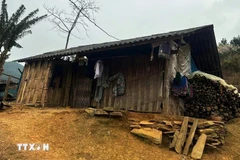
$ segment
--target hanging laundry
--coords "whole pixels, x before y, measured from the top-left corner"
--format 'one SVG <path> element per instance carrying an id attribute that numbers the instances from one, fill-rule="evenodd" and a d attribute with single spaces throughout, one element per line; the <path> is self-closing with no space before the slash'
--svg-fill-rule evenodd
<path id="1" fill-rule="evenodd" d="M 117 73 L 119 74 L 116 74 L 108 79 L 110 80 L 108 81 L 115 81 L 113 80 L 117 79 L 117 81 L 113 88 L 113 92 L 114 96 L 120 96 L 124 95 L 125 91 L 125 82 L 124 75 L 121 73 Z"/>
<path id="2" fill-rule="evenodd" d="M 99 76 L 100 78 L 103 72 L 104 67 L 102 61 L 100 60 L 98 60 L 95 65 L 94 67 L 95 73 L 94 79 L 98 78 Z"/>
<path id="3" fill-rule="evenodd" d="M 176 42 L 172 41 L 170 41 L 171 49 L 171 51 L 177 51 L 179 48 L 178 44 Z"/>
<path id="4" fill-rule="evenodd" d="M 180 76 L 182 75 L 178 72 L 177 72 L 172 84 L 172 91 L 174 96 L 187 96 L 192 97 L 193 95 L 193 91 L 192 87 L 189 83 L 186 76 Z"/>
<path id="5" fill-rule="evenodd" d="M 109 87 L 109 84 L 108 86 L 107 81 L 109 77 L 108 72 L 108 68 L 105 67 L 100 78 L 99 76 L 97 79 L 97 83 L 94 97 L 95 101 L 100 102 L 102 98 L 103 93 L 105 88 Z"/>

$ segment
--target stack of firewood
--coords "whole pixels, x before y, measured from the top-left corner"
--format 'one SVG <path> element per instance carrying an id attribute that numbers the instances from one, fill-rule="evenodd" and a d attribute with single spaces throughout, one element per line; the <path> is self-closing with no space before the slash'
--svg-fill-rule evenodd
<path id="1" fill-rule="evenodd" d="M 184 117 L 183 121 L 156 120 L 143 121 L 139 121 L 135 119 L 129 119 L 130 124 L 130 128 L 132 128 L 132 133 L 147 139 L 151 141 L 156 144 L 161 144 L 164 136 L 169 138 L 170 142 L 170 148 L 175 150 L 177 153 L 187 155 L 192 147 L 191 157 L 198 159 L 202 157 L 203 152 L 205 145 L 209 147 L 216 148 L 220 145 L 225 143 L 224 139 L 226 135 L 225 123 L 220 121 L 212 121 L 195 119 L 191 119 L 188 117 Z"/>
<path id="2" fill-rule="evenodd" d="M 211 116 L 217 116 L 221 117 L 224 121 L 227 121 L 237 117 L 240 117 L 240 99 L 239 94 L 234 93 L 234 91 L 228 90 L 218 82 L 213 81 L 203 76 L 197 75 L 196 75 L 191 79 L 189 81 L 193 88 L 193 97 L 186 100 L 185 105 L 185 116 L 187 116 L 199 118 L 211 118 Z"/>

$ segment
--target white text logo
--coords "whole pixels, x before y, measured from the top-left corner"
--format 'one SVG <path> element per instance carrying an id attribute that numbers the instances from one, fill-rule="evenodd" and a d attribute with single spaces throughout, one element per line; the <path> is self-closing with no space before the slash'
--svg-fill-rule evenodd
<path id="1" fill-rule="evenodd" d="M 35 143 L 31 144 L 24 143 L 22 144 L 17 144 L 19 152 L 20 151 L 24 151 L 22 150 L 27 151 L 49 151 L 49 144 L 33 144 Z"/>

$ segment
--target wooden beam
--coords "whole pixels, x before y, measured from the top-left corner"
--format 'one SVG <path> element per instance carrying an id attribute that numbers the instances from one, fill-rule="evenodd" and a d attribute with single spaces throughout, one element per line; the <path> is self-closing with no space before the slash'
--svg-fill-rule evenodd
<path id="1" fill-rule="evenodd" d="M 206 141 L 207 139 L 207 135 L 203 133 L 204 134 L 201 134 L 197 141 L 197 142 L 193 148 L 191 155 L 192 158 L 195 159 L 201 159 L 202 157 L 205 146 Z"/>
<path id="2" fill-rule="evenodd" d="M 190 146 L 194 137 L 196 129 L 198 125 L 198 119 L 194 119 L 194 121 L 189 134 L 185 145 L 183 153 L 184 155 L 188 155 L 189 149 Z"/>
<path id="3" fill-rule="evenodd" d="M 188 117 L 184 117 L 184 118 L 181 128 L 180 132 L 178 136 L 178 138 L 176 142 L 175 151 L 180 154 L 182 153 L 182 148 L 185 142 L 187 133 L 188 126 L 188 122 L 189 118 Z"/>
<path id="4" fill-rule="evenodd" d="M 173 139 L 171 143 L 169 148 L 171 149 L 175 147 L 176 143 L 177 140 L 179 135 L 179 131 L 177 129 L 174 134 Z"/>

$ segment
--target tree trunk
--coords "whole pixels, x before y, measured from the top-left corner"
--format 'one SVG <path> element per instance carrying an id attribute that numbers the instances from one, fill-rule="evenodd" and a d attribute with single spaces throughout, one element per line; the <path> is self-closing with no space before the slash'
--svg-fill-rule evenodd
<path id="1" fill-rule="evenodd" d="M 3 70 L 3 65 L 4 65 L 6 60 L 8 57 L 7 52 L 8 54 L 8 50 L 4 50 L 0 55 L 0 75 L 3 73 L 4 69 Z"/>

